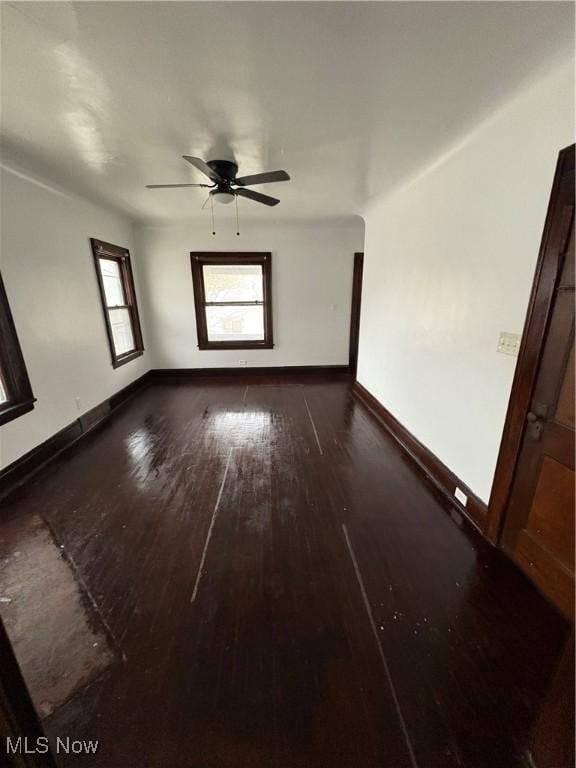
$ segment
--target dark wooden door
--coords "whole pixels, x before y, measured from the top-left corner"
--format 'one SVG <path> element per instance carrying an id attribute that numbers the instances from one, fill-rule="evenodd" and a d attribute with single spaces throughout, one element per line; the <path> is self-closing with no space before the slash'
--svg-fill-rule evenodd
<path id="1" fill-rule="evenodd" d="M 353 282 L 350 333 L 349 356 L 349 366 L 351 373 L 356 374 L 357 366 L 359 338 L 362 284 L 364 254 L 359 252 L 354 254 Z"/>
<path id="2" fill-rule="evenodd" d="M 569 617 L 574 616 L 574 432 L 575 426 L 574 389 L 574 148 L 565 160 L 551 203 L 551 236 L 548 241 L 548 257 L 553 263 L 553 284 L 549 293 L 548 319 L 542 342 L 535 351 L 533 364 L 536 368 L 536 375 L 525 423 L 502 535 L 502 546 L 545 594 Z"/>

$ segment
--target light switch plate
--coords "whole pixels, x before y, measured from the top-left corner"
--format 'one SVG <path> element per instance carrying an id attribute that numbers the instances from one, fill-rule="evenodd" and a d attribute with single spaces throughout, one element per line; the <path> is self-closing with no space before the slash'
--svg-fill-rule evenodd
<path id="1" fill-rule="evenodd" d="M 518 355 L 521 338 L 520 334 L 504 332 L 500 332 L 497 350 L 500 353 L 516 356 Z"/>

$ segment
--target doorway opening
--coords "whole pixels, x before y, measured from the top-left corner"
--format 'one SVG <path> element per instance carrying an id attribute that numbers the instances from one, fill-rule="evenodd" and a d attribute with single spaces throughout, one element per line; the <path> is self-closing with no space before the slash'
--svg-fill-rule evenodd
<path id="1" fill-rule="evenodd" d="M 363 252 L 358 252 L 354 254 L 353 278 L 351 314 L 349 351 L 349 366 L 350 372 L 356 377 L 358 357 L 361 304 L 364 253 Z"/>

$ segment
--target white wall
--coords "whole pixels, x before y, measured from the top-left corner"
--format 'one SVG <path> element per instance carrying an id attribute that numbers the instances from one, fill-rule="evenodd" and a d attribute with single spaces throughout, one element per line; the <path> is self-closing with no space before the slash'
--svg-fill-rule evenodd
<path id="1" fill-rule="evenodd" d="M 162 368 L 213 367 L 236 367 L 242 358 L 250 366 L 320 365 L 347 364 L 348 354 L 353 260 L 354 251 L 363 250 L 363 222 L 358 218 L 351 221 L 309 222 L 244 220 L 240 239 L 235 234 L 235 225 L 229 218 L 218 221 L 217 236 L 211 236 L 209 215 L 204 220 L 178 225 L 140 228 L 137 233 L 137 244 L 144 276 L 149 288 L 149 320 L 154 332 L 152 339 L 155 365 Z M 270 251 L 272 255 L 272 276 L 274 348 L 269 350 L 198 351 L 190 260 L 190 252 L 195 250 L 232 251 Z"/>
<path id="2" fill-rule="evenodd" d="M 365 210 L 366 230 L 365 259 L 358 378 L 398 419 L 486 502 L 489 497 L 516 359 L 496 352 L 499 331 L 522 332 L 558 151 L 574 141 L 572 66 L 563 67 L 525 90 L 444 157 L 386 200 L 376 200 Z"/>
<path id="3" fill-rule="evenodd" d="M 115 370 L 112 366 L 89 239 L 94 237 L 130 248 L 139 300 L 141 293 L 138 278 L 138 255 L 132 247 L 132 226 L 130 222 L 83 199 L 67 194 L 8 170 L 3 170 L 1 178 L 1 241 L 0 266 L 36 401 L 34 410 L 0 428 L 0 466 L 6 466 L 149 369 L 147 354 Z M 147 330 L 140 305 L 145 347 L 147 343 Z M 80 396 L 80 409 L 74 402 Z"/>

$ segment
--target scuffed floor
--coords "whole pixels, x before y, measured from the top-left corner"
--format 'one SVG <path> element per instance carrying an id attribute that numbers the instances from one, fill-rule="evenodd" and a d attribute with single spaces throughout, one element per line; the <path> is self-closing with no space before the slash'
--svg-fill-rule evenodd
<path id="1" fill-rule="evenodd" d="M 113 663 L 115 656 L 89 597 L 82 591 L 73 569 L 62 547 L 56 544 L 46 524 L 36 514 L 12 520 L 3 524 L 0 530 L 0 612 L 37 710 L 42 717 L 49 715 L 77 692 L 93 681 Z"/>

